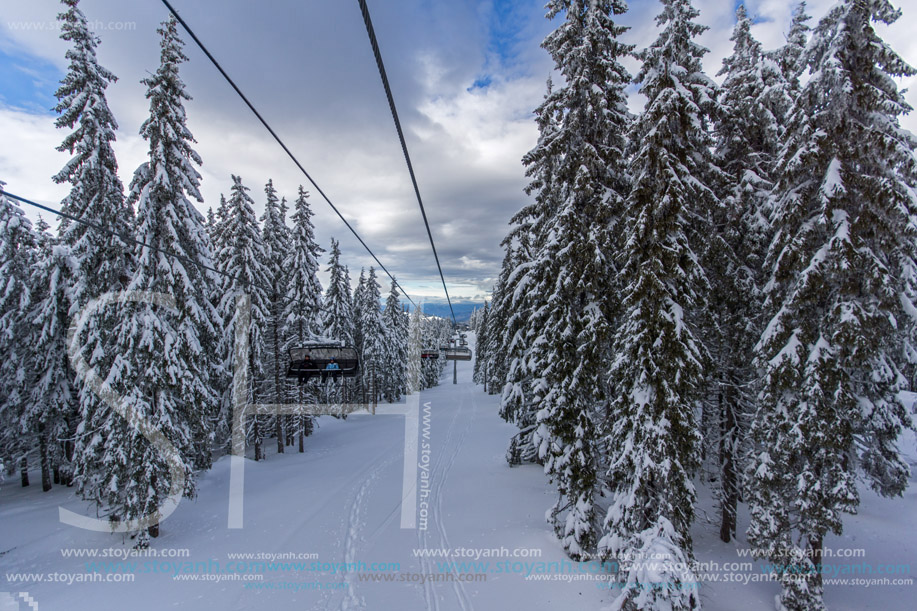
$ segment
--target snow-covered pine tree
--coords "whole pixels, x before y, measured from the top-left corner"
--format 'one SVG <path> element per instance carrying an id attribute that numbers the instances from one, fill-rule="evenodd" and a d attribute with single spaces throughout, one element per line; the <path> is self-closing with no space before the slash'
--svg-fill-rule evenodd
<path id="1" fill-rule="evenodd" d="M 226 200 L 225 195 L 221 193 L 220 200 L 217 210 L 213 213 L 213 221 L 208 223 L 208 229 L 211 242 L 214 248 L 215 252 L 219 252 L 225 241 L 223 234 L 223 230 L 228 214 L 228 204 Z"/>
<path id="2" fill-rule="evenodd" d="M 519 243 L 514 247 L 505 241 L 506 252 L 503 268 L 493 291 L 494 306 L 489 317 L 492 332 L 489 338 L 487 350 L 488 355 L 487 370 L 490 393 L 502 392 L 500 416 L 518 427 L 519 431 L 511 438 L 506 457 L 509 465 L 516 465 L 522 462 L 536 462 L 543 464 L 534 436 L 537 425 L 537 406 L 533 389 L 535 371 L 529 368 L 529 322 L 533 302 L 523 286 L 529 279 L 526 274 L 531 265 L 531 252 L 528 246 L 529 234 L 524 231 L 519 231 Z"/>
<path id="3" fill-rule="evenodd" d="M 248 363 L 250 384 L 248 403 L 260 403 L 259 381 L 264 376 L 265 346 L 265 335 L 270 315 L 270 299 L 267 291 L 271 284 L 271 273 L 264 263 L 267 259 L 262 237 L 253 207 L 254 203 L 240 177 L 232 175 L 233 182 L 223 227 L 223 245 L 217 255 L 218 269 L 224 273 L 220 309 L 223 321 L 224 345 L 228 347 L 230 362 L 228 369 L 232 371 L 234 364 L 232 350 L 236 322 L 236 301 L 238 296 L 245 294 L 250 295 L 251 309 Z M 263 419 L 260 415 L 246 418 L 248 431 L 247 438 L 253 441 L 256 461 L 264 459 L 263 440 Z M 230 423 L 232 406 L 224 404 L 224 413 L 220 419 Z"/>
<path id="4" fill-rule="evenodd" d="M 811 18 L 806 12 L 806 1 L 799 3 L 792 13 L 791 25 L 786 37 L 786 43 L 774 53 L 774 57 L 782 72 L 785 80 L 789 85 L 789 89 L 794 99 L 800 88 L 800 77 L 807 67 L 804 55 L 811 29 L 807 23 Z"/>
<path id="5" fill-rule="evenodd" d="M 486 348 L 488 340 L 488 325 L 489 305 L 486 300 L 483 308 L 475 309 L 472 315 L 470 322 L 471 329 L 475 332 L 475 356 L 473 368 L 473 381 L 477 384 L 486 384 L 485 372 Z"/>
<path id="6" fill-rule="evenodd" d="M 714 471 L 712 479 L 719 502 L 722 541 L 729 542 L 736 534 L 736 517 L 742 456 L 746 453 L 744 443 L 753 410 L 753 385 L 752 349 L 761 331 L 760 291 L 763 262 L 770 237 L 767 202 L 773 184 L 774 164 L 780 133 L 779 122 L 790 103 L 779 66 L 764 54 L 760 44 L 751 34 L 751 22 L 743 5 L 736 12 L 737 21 L 731 39 L 734 44 L 732 55 L 724 59 L 720 73 L 725 79 L 719 93 L 716 158 L 729 180 L 721 192 L 721 205 L 713 210 L 713 226 L 701 258 L 710 283 L 707 344 L 712 357 L 711 388 L 704 405 L 703 431 L 706 461 Z M 773 99 L 779 93 L 782 99 Z"/>
<path id="7" fill-rule="evenodd" d="M 375 269 L 370 267 L 364 283 L 364 289 L 360 295 L 362 300 L 359 307 L 360 321 L 359 326 L 363 341 L 362 346 L 361 361 L 364 374 L 364 383 L 371 394 L 370 398 L 377 401 L 380 397 L 383 380 L 385 343 L 385 330 L 381 308 L 381 289 L 376 277 Z"/>
<path id="8" fill-rule="evenodd" d="M 265 343 L 265 350 L 268 356 L 265 360 L 265 372 L 262 395 L 266 402 L 277 404 L 284 403 L 284 390 L 286 381 L 284 376 L 283 351 L 284 343 L 283 332 L 288 283 L 293 270 L 284 265 L 286 257 L 290 254 L 292 237 L 284 221 L 279 199 L 271 178 L 265 186 L 266 203 L 262 220 L 262 235 L 265 259 L 263 263 L 270 278 L 268 297 L 269 315 L 264 337 Z M 285 444 L 284 418 L 273 415 L 274 430 L 277 443 L 278 453 L 284 453 Z"/>
<path id="9" fill-rule="evenodd" d="M 407 319 L 400 302 L 400 293 L 397 285 L 393 279 L 382 317 L 383 343 L 383 350 L 381 368 L 382 381 L 381 388 L 387 402 L 397 402 L 406 391 L 406 363 L 408 356 L 408 328 Z"/>
<path id="10" fill-rule="evenodd" d="M 542 225 L 544 233 L 524 281 L 533 298 L 528 343 L 538 417 L 535 441 L 547 473 L 557 486 L 558 498 L 548 517 L 568 554 L 575 560 L 587 559 L 594 553 L 597 540 L 597 521 L 594 500 L 599 488 L 596 418 L 603 410 L 605 399 L 605 374 L 613 275 L 610 245 L 611 231 L 628 190 L 624 154 L 628 116 L 624 90 L 630 78 L 619 60 L 632 49 L 617 39 L 627 29 L 614 23 L 613 17 L 627 11 L 621 0 L 552 0 L 546 5 L 548 19 L 565 12 L 565 21 L 542 42 L 566 83 L 548 94 L 543 112 L 558 119 L 556 132 L 549 142 L 541 141 L 523 160 L 530 168 L 549 158 L 557 161 L 552 184 L 535 188 L 550 190 L 559 206 Z"/>
<path id="11" fill-rule="evenodd" d="M 11 465 L 19 464 L 26 477 L 22 481 L 23 486 L 28 485 L 27 468 L 28 454 L 32 449 L 32 435 L 26 435 L 22 427 L 28 405 L 29 386 L 33 383 L 31 334 L 28 314 L 32 303 L 32 294 L 30 274 L 36 254 L 36 240 L 32 225 L 20 207 L 1 193 L 4 183 L 0 180 L 0 442 L 4 461 Z"/>
<path id="12" fill-rule="evenodd" d="M 492 392 L 502 392 L 500 416 L 516 424 L 520 430 L 512 439 L 507 454 L 509 464 L 518 464 L 521 455 L 537 458 L 537 450 L 532 442 L 537 410 L 531 392 L 533 373 L 528 366 L 529 340 L 536 336 L 530 337 L 529 325 L 533 302 L 526 288 L 535 250 L 534 244 L 541 245 L 547 235 L 545 228 L 560 205 L 559 184 L 555 176 L 563 151 L 553 145 L 557 136 L 562 113 L 552 101 L 553 83 L 549 77 L 544 101 L 535 113 L 540 136 L 536 148 L 522 161 L 528 165 L 526 174 L 531 180 L 524 191 L 535 200 L 521 209 L 510 221 L 512 228 L 502 243 L 505 252 L 499 276 L 493 290 L 492 329 L 487 348 L 487 366 Z"/>
<path id="13" fill-rule="evenodd" d="M 449 343 L 451 336 L 451 322 L 435 316 L 426 316 L 421 312 L 420 316 L 421 328 L 421 345 L 425 347 L 439 347 Z M 437 359 L 423 359 L 421 365 L 421 389 L 430 388 L 438 385 L 447 364 L 446 359 L 441 358 Z"/>
<path id="14" fill-rule="evenodd" d="M 349 276 L 345 266 L 340 262 L 340 251 L 339 242 L 332 238 L 328 266 L 326 270 L 330 274 L 328 287 L 325 292 L 322 302 L 321 317 L 321 331 L 323 335 L 342 342 L 346 345 L 354 345 L 354 332 L 353 325 L 354 317 Z"/>
<path id="15" fill-rule="evenodd" d="M 663 10 L 656 20 L 662 29 L 656 41 L 637 55 L 644 63 L 636 79 L 648 100 L 632 131 L 635 152 L 630 165 L 635 184 L 628 198 L 619 256 L 622 313 L 611 344 L 614 356 L 609 379 L 615 394 L 605 432 L 609 461 L 607 484 L 613 496 L 605 521 L 606 532 L 600 544 L 603 554 L 620 560 L 622 593 L 616 600 L 615 609 L 696 609 L 700 604 L 692 565 L 693 555 L 690 528 L 694 511 L 695 492 L 692 477 L 699 463 L 701 444 L 696 417 L 707 368 L 707 351 L 698 332 L 696 313 L 709 286 L 699 259 L 710 217 L 718 198 L 707 182 L 720 176 L 712 159 L 708 117 L 715 111 L 715 85 L 702 71 L 701 58 L 708 51 L 692 40 L 708 28 L 692 21 L 700 14 L 687 0 L 662 0 Z"/>
<path id="16" fill-rule="evenodd" d="M 109 84 L 118 80 L 112 73 L 98 64 L 95 52 L 100 40 L 90 31 L 88 23 L 76 0 L 61 0 L 67 9 L 58 15 L 61 26 L 61 38 L 71 44 L 65 56 L 70 62 L 67 72 L 55 94 L 58 100 L 56 127 L 72 129 L 57 150 L 74 155 L 53 179 L 56 183 L 70 183 L 71 190 L 61 203 L 62 212 L 90 221 L 100 227 L 102 231 L 62 217 L 59 232 L 62 241 L 70 247 L 70 255 L 76 263 L 70 297 L 75 309 L 83 308 L 87 302 L 103 293 L 123 287 L 130 270 L 129 258 L 131 246 L 114 235 L 130 236 L 133 209 L 125 201 L 123 186 L 117 174 L 118 166 L 112 145 L 118 126 L 107 103 L 105 92 Z M 104 351 L 104 330 L 95 328 L 96 321 L 89 321 L 89 332 L 97 334 L 96 341 L 84 347 L 89 354 L 99 346 Z"/>
<path id="17" fill-rule="evenodd" d="M 423 342 L 423 320 L 420 306 L 415 308 L 409 315 L 408 332 L 408 341 L 406 367 L 406 394 L 418 392 L 423 389 L 423 377 L 421 351 L 428 348 Z"/>
<path id="18" fill-rule="evenodd" d="M 37 435 L 41 462 L 43 489 L 49 490 L 52 482 L 69 484 L 72 480 L 72 437 L 78 414 L 76 391 L 73 387 L 74 374 L 68 365 L 67 340 L 69 302 L 67 298 L 68 270 L 65 247 L 59 245 L 59 240 L 46 232 L 48 226 L 40 217 L 36 227 L 38 254 L 31 271 L 32 306 L 29 311 L 32 378 L 29 391 L 29 401 L 24 414 L 24 427 Z"/>
<path id="19" fill-rule="evenodd" d="M 195 495 L 194 470 L 210 467 L 211 417 L 217 399 L 210 383 L 217 337 L 210 301 L 211 281 L 200 266 L 213 266 L 204 217 L 188 200 L 189 196 L 202 201 L 198 188 L 200 177 L 194 166 L 201 160 L 191 146 L 194 140 L 186 125 L 184 101 L 190 99 L 178 74 L 179 63 L 186 61 L 174 18 L 161 24 L 161 64 L 155 73 L 145 80 L 151 113 L 139 132 L 150 145 L 149 160 L 136 169 L 128 202 L 137 206 L 137 238 L 160 251 L 138 246 L 134 252 L 135 268 L 128 290 L 167 294 L 176 300 L 174 309 L 148 302 L 114 302 L 107 307 L 118 312 L 116 357 L 109 369 L 100 374 L 131 409 L 135 417 L 147 420 L 177 451 L 185 474 L 184 495 Z M 77 479 L 83 495 L 104 506 L 113 518 L 132 520 L 154 514 L 168 495 L 171 482 L 169 461 L 126 419 L 113 417 L 109 408 L 82 403 L 83 419 L 78 429 Z M 139 533 L 137 546 L 147 547 L 149 536 L 158 536 L 158 523 Z M 164 255 L 161 251 L 179 254 L 195 264 Z"/>
<path id="20" fill-rule="evenodd" d="M 895 440 L 910 419 L 898 396 L 913 373 L 917 292 L 917 231 L 915 227 L 917 176 L 917 137 L 900 128 L 898 117 L 911 110 L 893 78 L 917 74 L 874 30 L 872 22 L 893 23 L 901 14 L 886 0 L 844 0 L 833 7 L 814 30 L 805 58 L 812 76 L 804 86 L 789 118 L 786 143 L 780 158 L 773 219 L 775 234 L 768 255 L 769 282 L 766 305 L 769 321 L 757 346 L 757 358 L 765 374 L 752 433 L 757 446 L 747 482 L 751 517 L 748 541 L 774 563 L 796 565 L 781 575 L 783 589 L 777 603 L 780 609 L 824 609 L 820 571 L 824 536 L 843 531 L 842 513 L 855 513 L 860 500 L 856 480 L 863 474 L 871 487 L 883 496 L 899 496 L 907 484 L 909 468 L 899 455 Z"/>
<path id="21" fill-rule="evenodd" d="M 70 317 L 76 317 L 90 301 L 104 294 L 125 288 L 132 268 L 130 244 L 118 237 L 131 235 L 133 210 L 125 200 L 123 186 L 117 174 L 118 166 L 112 145 L 118 127 L 106 99 L 105 90 L 117 77 L 97 63 L 96 50 L 100 41 L 91 31 L 77 0 L 62 0 L 66 10 L 58 15 L 62 39 L 71 44 L 65 55 L 69 62 L 68 70 L 55 94 L 58 100 L 56 126 L 72 130 L 57 149 L 73 156 L 53 179 L 56 183 L 69 183 L 72 188 L 61 204 L 62 211 L 90 222 L 102 230 L 61 217 L 58 234 L 67 249 L 68 270 L 58 280 L 65 280 Z M 80 340 L 80 353 L 98 371 L 108 371 L 117 353 L 114 334 L 120 315 L 115 307 L 101 307 L 87 318 Z M 93 391 L 84 385 L 78 384 L 81 418 L 85 419 L 105 408 Z"/>
<path id="22" fill-rule="evenodd" d="M 365 302 L 366 282 L 365 268 L 361 268 L 360 276 L 357 285 L 353 290 L 352 296 L 353 332 L 354 345 L 358 353 L 362 356 L 364 347 L 363 322 L 363 311 Z M 366 372 L 365 366 L 363 368 L 361 374 Z"/>
<path id="23" fill-rule="evenodd" d="M 319 265 L 318 258 L 323 250 L 316 244 L 312 219 L 313 213 L 309 207 L 308 194 L 300 185 L 292 219 L 294 224 L 291 236 L 290 248 L 282 264 L 289 273 L 283 320 L 284 353 L 296 346 L 301 345 L 321 334 L 321 296 L 322 288 L 317 276 Z M 299 414 L 296 418 L 296 429 L 299 442 L 299 451 L 304 452 L 304 442 L 303 437 L 311 433 L 313 426 L 311 417 Z M 298 384 L 296 402 L 301 405 L 306 403 L 306 385 Z"/>

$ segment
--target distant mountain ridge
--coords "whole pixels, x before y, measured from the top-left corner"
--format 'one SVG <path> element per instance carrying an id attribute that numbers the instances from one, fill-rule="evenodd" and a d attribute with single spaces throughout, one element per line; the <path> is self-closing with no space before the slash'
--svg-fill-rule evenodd
<path id="1" fill-rule="evenodd" d="M 484 302 L 453 302 L 453 308 L 457 322 L 468 322 L 473 311 L 484 306 Z M 423 312 L 428 315 L 438 316 L 444 318 L 451 319 L 451 315 L 448 303 L 435 303 L 425 302 L 423 305 Z"/>

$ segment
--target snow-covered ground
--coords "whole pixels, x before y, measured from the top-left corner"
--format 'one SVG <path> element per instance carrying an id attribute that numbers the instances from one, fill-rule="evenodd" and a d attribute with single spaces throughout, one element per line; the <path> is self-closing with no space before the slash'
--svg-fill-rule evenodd
<path id="1" fill-rule="evenodd" d="M 427 530 L 400 528 L 405 420 L 383 405 L 376 414 L 353 414 L 346 421 L 323 416 L 304 453 L 269 454 L 266 461 L 245 466 L 244 529 L 227 529 L 230 461 L 225 457 L 201 477 L 197 499 L 183 501 L 152 544 L 157 551 L 188 550 L 185 557 L 78 558 L 62 556 L 73 549 L 129 551 L 132 543 L 118 535 L 100 534 L 65 526 L 58 521 L 58 505 L 86 514 L 88 506 L 65 487 L 43 494 L 38 484 L 22 490 L 14 479 L 0 488 L 0 610 L 27 609 L 24 592 L 43 610 L 162 609 L 278 610 L 338 609 L 467 611 L 603 609 L 615 595 L 594 580 L 571 580 L 595 567 L 563 564 L 566 559 L 543 517 L 555 497 L 539 466 L 508 467 L 503 456 L 512 428 L 497 416 L 498 400 L 471 383 L 471 363 L 459 363 L 459 385 L 452 385 L 451 364 L 441 386 L 421 393 L 421 405 L 429 405 L 429 496 L 417 498 L 429 502 Z M 827 548 L 865 549 L 865 557 L 836 559 L 836 564 L 911 565 L 917 540 L 917 487 L 912 486 L 902 499 L 886 500 L 864 492 L 860 515 L 847 517 L 845 536 L 828 539 Z M 719 542 L 712 501 L 703 488 L 694 537 L 698 561 L 712 563 L 753 562 L 753 571 L 719 571 L 728 576 L 701 588 L 706 610 L 772 609 L 775 583 L 723 581 L 761 573 L 759 561 L 739 556 L 732 545 Z M 826 598 L 830 609 L 917 609 L 914 586 L 828 586 Z M 228 581 L 237 566 L 230 554 L 297 554 L 301 557 L 248 567 L 260 581 Z M 417 550 L 474 549 L 481 557 L 421 558 Z M 102 582 L 86 582 L 89 562 L 114 563 L 101 569 Z M 451 568 L 467 575 L 482 574 L 487 581 L 445 581 Z M 916 455 L 913 435 L 903 440 L 912 459 Z M 443 562 L 489 563 L 446 567 Z M 742 515 L 739 528 L 747 526 L 747 515 Z M 351 563 L 349 572 L 334 563 Z M 526 579 L 527 570 L 543 577 Z M 127 573 L 134 581 L 117 583 Z"/>

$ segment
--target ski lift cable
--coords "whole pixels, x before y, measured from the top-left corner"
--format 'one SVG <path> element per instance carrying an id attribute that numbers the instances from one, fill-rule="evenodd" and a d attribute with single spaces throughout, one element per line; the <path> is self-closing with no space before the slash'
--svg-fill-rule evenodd
<path id="1" fill-rule="evenodd" d="M 324 192 L 282 140 L 240 89 L 183 19 L 167 0 L 162 0 L 162 2 L 233 89 L 303 174 L 369 254 L 400 290 L 407 300 L 416 308 L 417 304 L 410 298 L 405 290 L 383 264 Z"/>
<path id="2" fill-rule="evenodd" d="M 231 279 L 250 286 L 253 284 L 241 278 L 194 260 L 186 256 L 165 250 L 129 236 L 113 231 L 95 223 L 41 204 L 11 193 L 0 188 L 0 195 L 13 199 L 22 203 L 84 225 L 99 231 L 116 237 L 126 242 L 149 249 L 163 255 Z M 261 288 L 270 291 L 273 287 L 255 284 Z"/>
<path id="3" fill-rule="evenodd" d="M 377 39 L 375 34 L 366 0 L 358 0 L 367 32 L 387 98 L 416 196 L 432 249 L 449 307 L 453 322 L 453 327 L 458 326 L 436 248 L 425 210 L 406 142 L 381 54 Z"/>

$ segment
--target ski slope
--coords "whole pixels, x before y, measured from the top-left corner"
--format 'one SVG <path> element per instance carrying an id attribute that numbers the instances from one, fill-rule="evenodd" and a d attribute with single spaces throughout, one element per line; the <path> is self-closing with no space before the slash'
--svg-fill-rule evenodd
<path id="1" fill-rule="evenodd" d="M 171 549 L 187 550 L 187 557 L 65 558 L 60 550 L 85 549 L 97 554 L 128 553 L 132 542 L 119 535 L 93 533 L 60 524 L 58 506 L 94 516 L 70 489 L 58 486 L 44 494 L 38 484 L 22 490 L 14 479 L 0 487 L 0 610 L 29 608 L 19 593 L 28 593 L 41 611 L 114 609 L 327 610 L 408 610 L 453 611 L 602 609 L 609 606 L 615 592 L 563 564 L 565 557 L 543 518 L 555 495 L 538 465 L 508 468 L 504 451 L 514 428 L 497 417 L 498 400 L 471 383 L 472 363 L 459 363 L 458 385 L 453 385 L 451 363 L 440 386 L 420 393 L 421 410 L 428 405 L 429 419 L 420 421 L 420 435 L 429 437 L 429 493 L 421 498 L 429 503 L 426 529 L 401 529 L 404 432 L 403 406 L 380 406 L 376 415 L 357 413 L 342 421 L 324 415 L 315 434 L 306 440 L 306 453 L 275 454 L 275 444 L 267 442 L 268 460 L 245 465 L 244 528 L 227 529 L 230 460 L 225 456 L 201 476 L 198 497 L 183 501 L 152 544 L 159 554 Z M 917 497 L 913 486 L 902 499 L 886 500 L 865 492 L 861 514 L 847 518 L 845 536 L 827 541 L 827 547 L 865 548 L 866 557 L 837 562 L 910 564 L 915 554 Z M 831 609 L 914 609 L 914 586 L 829 587 L 825 599 Z M 706 610 L 772 610 L 775 583 L 705 583 L 701 595 Z M 754 575 L 760 572 L 758 561 L 738 557 L 733 545 L 720 543 L 712 501 L 703 489 L 694 534 L 699 562 L 755 562 Z M 246 581 L 234 580 L 231 554 L 297 554 L 297 559 L 247 560 Z M 442 550 L 448 548 L 498 554 L 478 557 L 424 557 L 418 550 Z M 485 581 L 444 580 L 455 572 L 484 576 Z M 50 574 L 61 574 L 72 583 L 48 581 Z M 95 570 L 103 581 L 84 581 Z M 740 532 L 747 524 L 747 514 L 740 517 Z M 540 570 L 537 580 L 524 574 Z"/>

